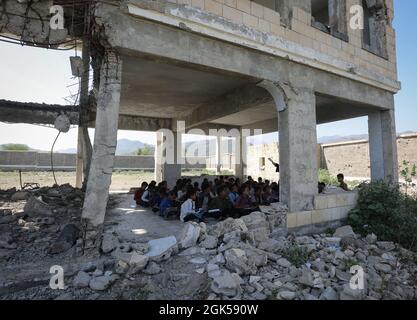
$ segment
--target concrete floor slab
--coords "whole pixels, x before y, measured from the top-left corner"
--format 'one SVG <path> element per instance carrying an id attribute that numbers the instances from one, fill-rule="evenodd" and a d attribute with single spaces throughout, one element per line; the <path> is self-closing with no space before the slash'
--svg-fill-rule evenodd
<path id="1" fill-rule="evenodd" d="M 113 198 L 118 202 L 116 208 L 111 209 L 106 213 L 105 224 L 105 232 L 116 232 L 120 241 L 135 242 L 146 242 L 153 239 L 161 238 L 170 236 L 174 236 L 178 239 L 184 224 L 179 220 L 166 220 L 150 210 L 137 206 L 133 200 L 133 194 L 113 194 Z"/>

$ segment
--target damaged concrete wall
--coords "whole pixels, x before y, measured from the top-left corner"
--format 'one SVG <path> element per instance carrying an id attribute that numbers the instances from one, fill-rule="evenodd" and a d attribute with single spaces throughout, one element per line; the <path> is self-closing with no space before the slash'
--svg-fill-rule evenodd
<path id="1" fill-rule="evenodd" d="M 386 25 L 388 59 L 376 55 L 368 50 L 363 50 L 361 30 L 352 30 L 346 26 L 350 15 L 348 8 L 353 5 L 358 4 L 359 0 L 346 0 L 346 7 L 333 2 L 331 8 L 333 29 L 333 33 L 325 32 L 312 26 L 312 21 L 310 1 L 281 1 L 277 11 L 264 7 L 257 3 L 245 0 L 224 2 L 213 0 L 208 0 L 196 2 L 188 2 L 173 0 L 168 2 L 141 0 L 129 0 L 124 10 L 133 16 L 140 17 L 175 26 L 181 25 L 184 29 L 217 38 L 253 49 L 284 57 L 290 60 L 309 65 L 338 74 L 343 70 L 343 76 L 355 75 L 360 81 L 375 81 L 374 85 L 379 86 L 383 85 L 385 89 L 396 91 L 400 88 L 397 78 L 395 44 L 395 33 L 390 25 Z M 393 10 L 390 1 L 386 1 L 388 14 L 392 17 Z M 107 11 L 103 16 L 103 20 L 107 20 L 113 15 Z"/>
<path id="2" fill-rule="evenodd" d="M 31 1 L 3 0 L 0 4 L 0 35 L 7 35 L 24 42 L 35 45 L 54 45 L 61 44 L 66 38 L 68 34 L 68 30 L 65 28 L 52 29 L 50 24 L 56 13 L 57 12 L 53 10 L 51 15 L 51 8 L 54 4 L 53 0 Z"/>

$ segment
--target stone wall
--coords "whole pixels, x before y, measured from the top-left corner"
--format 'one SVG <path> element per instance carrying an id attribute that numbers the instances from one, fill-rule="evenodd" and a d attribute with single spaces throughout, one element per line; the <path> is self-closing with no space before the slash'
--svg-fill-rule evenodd
<path id="1" fill-rule="evenodd" d="M 0 151 L 0 170 L 16 170 L 20 169 L 25 170 L 49 170 L 51 167 L 51 160 L 49 152 L 24 151 Z M 154 170 L 155 161 L 153 156 L 116 156 L 114 169 L 119 170 Z M 76 154 L 54 153 L 53 159 L 54 163 L 54 168 L 57 170 L 75 170 L 76 166 Z M 200 159 L 196 157 L 191 158 L 187 158 L 188 163 L 184 165 L 184 168 L 191 169 L 199 169 L 206 168 L 205 159 Z"/>
<path id="2" fill-rule="evenodd" d="M 318 145 L 318 160 L 321 168 L 328 169 L 333 176 L 342 173 L 349 179 L 368 179 L 370 175 L 369 145 L 367 140 L 361 140 L 359 141 L 353 141 L 329 144 Z M 272 143 L 264 145 L 249 146 L 248 151 L 248 169 L 247 174 L 255 177 L 259 176 L 276 181 L 280 176 L 275 172 L 275 167 L 267 160 L 270 156 L 277 163 L 279 158 L 278 143 Z M 404 160 L 417 165 L 417 134 L 405 134 L 397 137 L 398 159 L 400 168 Z M 262 167 L 263 160 L 266 167 Z"/>

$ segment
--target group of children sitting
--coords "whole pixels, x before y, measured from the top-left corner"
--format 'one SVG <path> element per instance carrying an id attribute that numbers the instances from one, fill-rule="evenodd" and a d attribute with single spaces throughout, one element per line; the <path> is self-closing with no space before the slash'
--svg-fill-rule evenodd
<path id="1" fill-rule="evenodd" d="M 191 220 L 195 220 L 201 222 L 208 218 L 212 218 L 221 220 L 230 217 L 236 218 L 250 213 L 259 210 L 259 205 L 269 205 L 270 203 L 279 201 L 279 184 L 260 178 L 256 182 L 249 176 L 246 182 L 242 183 L 239 178 L 221 176 L 211 181 L 205 178 L 201 185 L 197 182 L 192 183 L 191 179 L 178 179 L 174 188 L 169 189 L 165 180 L 157 184 L 154 180 L 149 183 L 143 182 L 141 186 L 135 193 L 134 199 L 139 206 L 152 208 L 153 212 L 159 212 L 159 215 L 165 218 L 172 216 L 179 217 L 181 221 L 186 222 Z"/>

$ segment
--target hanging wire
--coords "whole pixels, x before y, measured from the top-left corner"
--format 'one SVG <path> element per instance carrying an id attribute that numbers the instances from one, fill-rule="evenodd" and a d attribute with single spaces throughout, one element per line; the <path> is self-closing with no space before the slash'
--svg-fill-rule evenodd
<path id="1" fill-rule="evenodd" d="M 54 166 L 53 161 L 53 151 L 56 143 L 61 133 L 61 131 L 59 131 L 54 141 L 52 146 L 50 155 L 51 157 L 51 168 L 53 176 L 55 183 L 55 185 L 58 185 L 55 174 Z"/>

